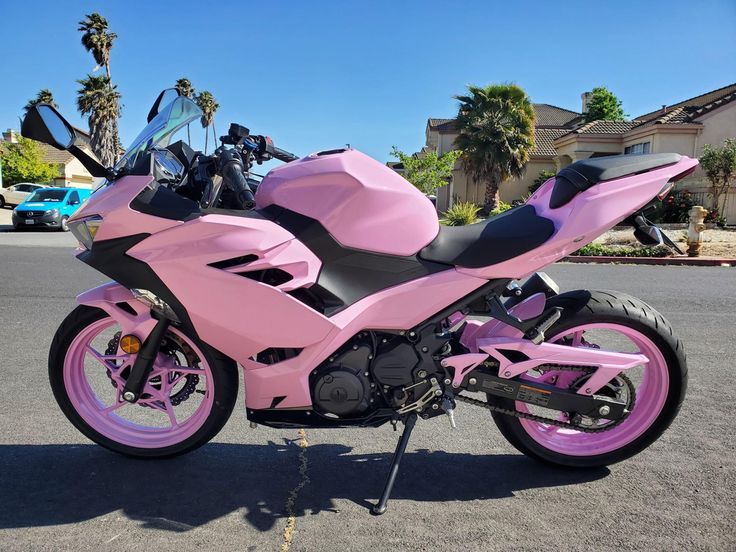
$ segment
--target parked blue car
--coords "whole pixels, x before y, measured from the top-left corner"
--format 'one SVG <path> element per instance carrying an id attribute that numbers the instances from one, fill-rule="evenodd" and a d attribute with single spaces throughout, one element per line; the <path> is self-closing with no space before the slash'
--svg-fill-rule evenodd
<path id="1" fill-rule="evenodd" d="M 61 187 L 47 187 L 36 191 L 31 195 L 12 212 L 12 223 L 15 229 L 33 227 L 50 227 L 68 231 L 67 221 L 79 207 L 91 194 L 91 190 L 85 189 Z"/>

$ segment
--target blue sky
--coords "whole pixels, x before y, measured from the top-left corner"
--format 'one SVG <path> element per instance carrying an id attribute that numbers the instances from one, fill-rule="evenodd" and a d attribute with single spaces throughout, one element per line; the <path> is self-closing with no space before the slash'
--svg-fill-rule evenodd
<path id="1" fill-rule="evenodd" d="M 112 52 L 112 76 L 123 97 L 122 142 L 128 144 L 145 124 L 145 116 L 157 93 L 180 77 L 189 77 L 197 89 L 210 89 L 221 105 L 215 121 L 220 135 L 231 121 L 242 123 L 255 132 L 271 135 L 281 147 L 302 154 L 348 143 L 385 162 L 392 144 L 413 152 L 423 145 L 427 117 L 452 117 L 456 111 L 455 96 L 467 85 L 514 81 L 528 91 L 533 101 L 579 110 L 581 92 L 602 84 L 621 97 L 627 114 L 634 116 L 736 81 L 736 3 L 732 0 L 697 1 L 549 1 L 499 2 L 481 1 L 269 2 L 119 1 L 36 1 L 31 3 L 3 1 L 0 10 L 1 61 L 0 128 L 17 127 L 23 104 L 41 88 L 51 88 L 63 112 L 75 125 L 87 127 L 74 108 L 76 81 L 94 68 L 93 59 L 81 46 L 76 23 L 92 10 L 104 14 L 119 37 Z"/>

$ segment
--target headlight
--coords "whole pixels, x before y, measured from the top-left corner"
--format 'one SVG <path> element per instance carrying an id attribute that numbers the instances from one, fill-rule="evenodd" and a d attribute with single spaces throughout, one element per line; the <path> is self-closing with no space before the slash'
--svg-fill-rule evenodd
<path id="1" fill-rule="evenodd" d="M 92 248 L 92 244 L 100 225 L 102 224 L 102 218 L 99 216 L 93 216 L 68 222 L 68 225 L 72 233 L 82 246 L 83 245 L 88 250 Z"/>
<path id="2" fill-rule="evenodd" d="M 59 214 L 59 210 L 57 209 L 48 209 L 50 210 L 46 210 L 44 214 L 47 215 L 57 215 Z"/>

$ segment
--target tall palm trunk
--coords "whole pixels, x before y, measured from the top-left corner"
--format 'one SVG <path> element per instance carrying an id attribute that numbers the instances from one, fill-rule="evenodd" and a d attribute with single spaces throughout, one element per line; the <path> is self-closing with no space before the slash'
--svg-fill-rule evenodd
<path id="1" fill-rule="evenodd" d="M 498 198 L 500 185 L 502 180 L 501 176 L 501 172 L 498 167 L 494 167 L 491 171 L 485 186 L 483 209 L 486 214 L 490 214 L 498 205 Z"/>

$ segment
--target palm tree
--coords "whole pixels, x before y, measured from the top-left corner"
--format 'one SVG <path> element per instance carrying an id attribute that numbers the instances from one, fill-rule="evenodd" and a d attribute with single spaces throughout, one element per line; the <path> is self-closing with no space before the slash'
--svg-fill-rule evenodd
<path id="1" fill-rule="evenodd" d="M 110 65 L 110 52 L 114 41 L 117 37 L 116 33 L 108 32 L 108 21 L 96 11 L 91 14 L 86 15 L 84 20 L 79 22 L 78 30 L 83 33 L 81 41 L 86 50 L 91 52 L 97 64 L 95 71 L 101 66 L 105 67 L 107 77 L 111 80 Z"/>
<path id="2" fill-rule="evenodd" d="M 181 97 L 194 98 L 196 94 L 196 92 L 191 83 L 189 79 L 185 78 L 181 78 L 176 81 L 175 87 Z"/>
<path id="3" fill-rule="evenodd" d="M 109 167 L 114 165 L 119 157 L 120 147 L 118 137 L 118 131 L 117 120 L 120 115 L 120 95 L 107 77 L 88 75 L 86 79 L 77 80 L 81 87 L 78 91 L 77 102 L 77 108 L 82 115 L 88 115 L 88 122 L 91 136 L 90 145 L 102 164 Z"/>
<path id="4" fill-rule="evenodd" d="M 460 131 L 454 145 L 463 152 L 461 159 L 465 171 L 477 182 L 485 182 L 485 188 L 483 209 L 487 214 L 496 207 L 498 200 L 498 191 L 501 183 L 509 178 L 521 176 L 534 144 L 534 112 L 532 104 L 524 90 L 514 84 L 492 85 L 484 87 L 468 86 L 468 95 L 455 96 L 460 103 L 457 119 Z"/>
<path id="5" fill-rule="evenodd" d="M 47 89 L 42 89 L 37 93 L 36 97 L 28 101 L 24 108 L 23 108 L 26 113 L 34 106 L 40 103 L 48 104 L 58 109 L 58 106 L 55 101 L 53 95 L 51 91 Z"/>
<path id="6" fill-rule="evenodd" d="M 196 92 L 189 79 L 185 78 L 181 78 L 176 81 L 175 87 L 179 94 L 181 96 L 189 98 L 195 98 Z M 191 146 L 191 141 L 189 124 L 187 124 L 187 130 L 188 142 Z"/>
<path id="7" fill-rule="evenodd" d="M 214 97 L 209 91 L 202 91 L 196 98 L 196 103 L 202 111 L 201 123 L 205 131 L 205 154 L 207 153 L 208 143 L 208 134 L 207 129 L 211 124 L 213 127 L 213 136 L 216 144 L 216 135 L 214 127 L 214 116 L 219 106 Z"/>

